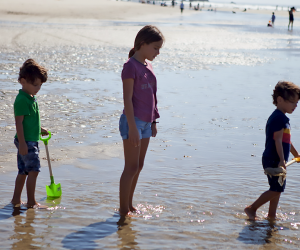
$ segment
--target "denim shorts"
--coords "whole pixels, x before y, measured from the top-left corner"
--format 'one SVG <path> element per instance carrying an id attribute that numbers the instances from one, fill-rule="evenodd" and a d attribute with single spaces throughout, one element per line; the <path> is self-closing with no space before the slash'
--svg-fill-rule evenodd
<path id="1" fill-rule="evenodd" d="M 271 176 L 267 175 L 269 184 L 270 186 L 270 191 L 280 192 L 284 192 L 284 191 L 286 184 L 286 178 L 282 187 L 278 182 L 279 176 Z M 267 168 L 277 168 L 279 163 L 278 161 L 270 160 L 262 158 L 262 164 L 264 169 Z"/>
<path id="2" fill-rule="evenodd" d="M 19 142 L 17 138 L 15 138 L 14 143 L 16 146 L 18 150 L 17 159 L 17 163 L 19 172 L 18 173 L 22 175 L 28 175 L 28 173 L 32 171 L 39 172 L 40 172 L 40 166 L 39 151 L 38 142 L 28 141 L 26 141 L 26 142 L 28 149 L 28 154 L 24 155 L 20 155 L 19 152 Z"/>
<path id="3" fill-rule="evenodd" d="M 134 117 L 137 128 L 139 133 L 140 139 L 146 138 L 150 138 L 152 136 L 151 123 L 152 122 L 145 122 L 136 117 Z M 126 115 L 122 114 L 120 118 L 119 124 L 119 128 L 120 134 L 123 140 L 128 139 L 129 126 L 128 125 Z"/>

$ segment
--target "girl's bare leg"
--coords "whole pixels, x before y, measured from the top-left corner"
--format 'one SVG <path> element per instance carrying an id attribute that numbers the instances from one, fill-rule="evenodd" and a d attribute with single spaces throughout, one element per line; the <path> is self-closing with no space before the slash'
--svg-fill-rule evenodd
<path id="1" fill-rule="evenodd" d="M 125 164 L 124 169 L 120 179 L 120 215 L 125 215 L 129 213 L 130 212 L 129 203 L 130 192 L 132 184 L 134 177 L 138 172 L 139 166 L 139 160 L 140 150 L 141 146 L 136 147 L 127 139 L 123 141 Z"/>
<path id="2" fill-rule="evenodd" d="M 136 211 L 136 207 L 135 209 L 132 204 L 133 196 L 135 189 L 139 176 L 144 164 L 144 161 L 148 147 L 150 140 L 150 138 L 143 138 L 145 139 L 141 139 L 140 147 L 139 162 L 138 172 L 135 175 L 132 181 L 130 193 L 129 198 L 129 208 L 131 212 Z"/>

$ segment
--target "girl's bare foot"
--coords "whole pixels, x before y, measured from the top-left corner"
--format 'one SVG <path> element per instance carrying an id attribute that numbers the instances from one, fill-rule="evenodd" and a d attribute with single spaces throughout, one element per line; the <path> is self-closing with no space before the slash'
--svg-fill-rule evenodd
<path id="1" fill-rule="evenodd" d="M 268 216 L 267 218 L 269 221 L 270 222 L 275 222 L 276 221 L 276 217 L 272 217 Z"/>
<path id="2" fill-rule="evenodd" d="M 129 208 L 128 210 L 123 210 L 119 209 L 119 213 L 121 217 L 123 216 L 127 216 L 130 212 Z"/>
<path id="3" fill-rule="evenodd" d="M 246 213 L 250 220 L 256 220 L 257 216 L 256 218 L 256 210 L 252 209 L 252 208 L 251 206 L 247 206 L 244 210 L 245 214 Z"/>
<path id="4" fill-rule="evenodd" d="M 132 206 L 129 208 L 131 212 L 136 212 L 138 210 Z"/>

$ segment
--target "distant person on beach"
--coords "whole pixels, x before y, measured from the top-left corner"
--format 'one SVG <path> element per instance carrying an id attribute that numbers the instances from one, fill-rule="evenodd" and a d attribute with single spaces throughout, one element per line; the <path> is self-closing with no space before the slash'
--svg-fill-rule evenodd
<path id="1" fill-rule="evenodd" d="M 146 154 L 151 135 L 153 137 L 157 135 L 156 119 L 160 117 L 157 108 L 157 96 L 156 98 L 157 87 L 156 78 L 150 61 L 154 60 L 159 53 L 164 41 L 164 37 L 158 28 L 151 25 L 147 25 L 140 30 L 135 38 L 134 47 L 130 50 L 128 61 L 124 64 L 122 72 L 124 107 L 123 113 L 120 118 L 119 127 L 120 133 L 123 140 L 125 163 L 124 169 L 120 179 L 120 215 L 123 216 L 136 211 L 132 203 L 134 191 L 138 180 L 139 175 L 143 167 Z"/>
<path id="2" fill-rule="evenodd" d="M 181 14 L 182 12 L 183 14 L 184 7 L 183 0 L 180 5 Z"/>
<path id="3" fill-rule="evenodd" d="M 271 24 L 271 19 L 267 25 L 269 27 L 273 27 L 272 22 Z"/>
<path id="4" fill-rule="evenodd" d="M 273 104 L 277 107 L 268 119 L 266 126 L 266 138 L 265 149 L 262 158 L 262 164 L 268 179 L 270 189 L 262 194 L 252 205 L 246 207 L 244 211 L 248 216 L 250 220 L 256 220 L 256 212 L 259 207 L 268 202 L 270 202 L 268 216 L 272 220 L 276 218 L 276 211 L 281 193 L 284 192 L 286 181 L 282 176 L 276 176 L 272 174 L 275 171 L 281 170 L 282 173 L 286 168 L 286 163 L 288 160 L 290 151 L 295 157 L 299 157 L 299 153 L 294 147 L 291 141 L 290 125 L 289 120 L 285 113 L 291 114 L 296 109 L 300 93 L 300 88 L 291 82 L 281 81 L 278 82 L 273 91 Z"/>
<path id="5" fill-rule="evenodd" d="M 172 7 L 176 6 L 175 5 L 175 0 L 172 0 Z"/>
<path id="6" fill-rule="evenodd" d="M 41 127 L 40 122 L 39 108 L 35 96 L 39 91 L 43 83 L 47 81 L 47 70 L 32 59 L 27 59 L 20 69 L 18 80 L 22 87 L 19 91 L 19 93 L 16 97 L 14 104 L 14 112 L 16 128 L 16 133 L 14 142 L 18 150 L 17 156 L 18 174 L 15 183 L 15 187 L 13 197 L 11 203 L 15 206 L 21 204 L 21 194 L 26 180 L 27 196 L 27 208 L 47 208 L 47 206 L 43 206 L 36 202 L 35 197 L 35 190 L 37 177 L 40 171 L 39 149 L 38 142 L 40 139 L 40 134 L 48 135 L 48 131 Z"/>
<path id="7" fill-rule="evenodd" d="M 275 18 L 276 20 L 275 14 L 276 13 L 272 12 L 272 18 L 271 16 L 272 26 L 274 26 Z"/>
<path id="8" fill-rule="evenodd" d="M 288 31 L 290 27 L 291 24 L 291 31 L 293 28 L 294 17 L 293 12 L 296 10 L 293 6 L 289 12 L 289 18 Z"/>

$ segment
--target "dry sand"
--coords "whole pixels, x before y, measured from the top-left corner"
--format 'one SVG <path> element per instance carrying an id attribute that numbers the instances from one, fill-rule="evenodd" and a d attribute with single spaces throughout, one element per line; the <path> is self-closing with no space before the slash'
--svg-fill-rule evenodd
<path id="1" fill-rule="evenodd" d="M 71 19 L 75 19 L 79 18 L 84 19 L 109 20 L 126 20 L 153 21 L 159 18 L 167 18 L 180 15 L 180 12 L 178 8 L 168 8 L 150 4 L 142 4 L 124 1 L 106 0 L 87 0 L 83 1 L 77 0 L 45 0 L 41 1 L 37 0 L 31 0 L 27 1 L 19 0 L 2 0 L 0 13 L 1 19 L 26 21 L 29 20 L 34 20 L 42 22 L 46 22 L 50 20 Z"/>

